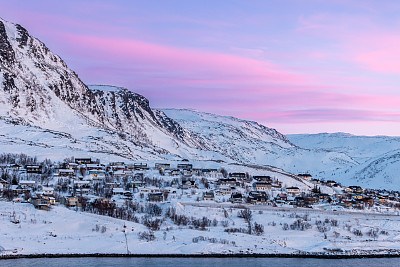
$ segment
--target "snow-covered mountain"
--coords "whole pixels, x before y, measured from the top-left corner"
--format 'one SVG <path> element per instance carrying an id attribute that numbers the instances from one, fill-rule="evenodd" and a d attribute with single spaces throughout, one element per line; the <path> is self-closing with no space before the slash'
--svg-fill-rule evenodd
<path id="1" fill-rule="evenodd" d="M 337 170 L 331 171 L 325 171 L 324 176 L 331 177 L 347 184 L 353 183 L 367 187 L 376 188 L 388 188 L 400 190 L 400 137 L 376 136 L 357 136 L 345 133 L 323 133 L 319 134 L 306 134 L 286 135 L 290 141 L 299 146 L 311 149 L 321 149 L 344 153 L 348 155 L 358 163 L 353 168 L 346 168 L 340 165 Z"/>
<path id="2" fill-rule="evenodd" d="M 268 167 L 273 166 L 293 173 L 308 172 L 320 178 L 336 178 L 340 181 L 352 182 L 355 178 L 364 184 L 383 185 L 387 186 L 397 181 L 398 160 L 400 148 L 400 138 L 380 137 L 358 137 L 345 134 L 293 135 L 287 137 L 275 130 L 253 122 L 190 110 L 168 109 L 162 110 L 152 109 L 147 98 L 124 88 L 102 85 L 85 85 L 60 57 L 53 53 L 40 41 L 32 36 L 21 26 L 0 19 L 0 138 L 1 152 L 22 152 L 32 155 L 57 159 L 73 156 L 92 156 L 106 161 L 123 160 L 178 160 L 183 158 L 195 160 L 220 161 Z"/>
<path id="3" fill-rule="evenodd" d="M 221 154 L 238 162 L 259 165 L 268 165 L 275 166 L 294 173 L 310 172 L 316 174 L 329 170 L 332 171 L 338 168 L 338 166 L 343 166 L 348 168 L 357 164 L 357 163 L 344 153 L 319 149 L 304 149 L 291 143 L 285 136 L 273 129 L 266 127 L 255 122 L 224 116 L 184 109 L 163 109 L 164 113 L 179 123 L 185 128 L 203 139 L 213 151 L 217 151 Z"/>
<path id="4" fill-rule="evenodd" d="M 167 155 L 174 154 L 178 157 L 183 154 L 191 155 L 204 147 L 201 140 L 159 111 L 153 112 L 146 98 L 123 88 L 116 88 L 112 90 L 98 90 L 105 87 L 98 86 L 90 89 L 80 80 L 76 73 L 69 69 L 64 61 L 58 56 L 53 53 L 39 40 L 29 35 L 25 28 L 19 25 L 0 20 L 0 119 L 6 124 L 11 121 L 15 124 L 27 126 L 32 126 L 51 131 L 56 131 L 63 134 L 57 136 L 70 136 L 74 139 L 88 138 L 96 140 L 94 145 L 99 147 L 86 146 L 82 149 L 89 152 L 102 151 L 102 153 L 121 154 L 121 146 L 117 143 L 124 143 L 125 157 L 132 159 L 141 159 L 154 157 L 154 155 Z M 30 136 L 24 136 L 26 143 L 35 144 L 29 140 Z"/>

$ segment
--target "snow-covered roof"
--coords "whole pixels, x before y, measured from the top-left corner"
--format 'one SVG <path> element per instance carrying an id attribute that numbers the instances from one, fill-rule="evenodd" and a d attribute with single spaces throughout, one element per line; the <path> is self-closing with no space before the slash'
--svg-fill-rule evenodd
<path id="1" fill-rule="evenodd" d="M 37 181 L 25 180 L 20 180 L 19 183 L 22 184 L 35 184 L 36 182 Z"/>
<path id="2" fill-rule="evenodd" d="M 44 187 L 43 186 L 42 191 L 52 191 L 55 189 L 51 187 Z"/>
<path id="3" fill-rule="evenodd" d="M 124 192 L 126 191 L 122 188 L 113 188 L 113 192 Z"/>

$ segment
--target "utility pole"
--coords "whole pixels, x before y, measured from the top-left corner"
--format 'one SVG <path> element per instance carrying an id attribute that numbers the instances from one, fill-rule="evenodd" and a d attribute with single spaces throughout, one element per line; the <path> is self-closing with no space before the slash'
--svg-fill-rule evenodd
<path id="1" fill-rule="evenodd" d="M 127 233 L 125 232 L 127 232 L 126 228 L 126 224 L 124 223 L 123 229 L 124 227 L 123 231 L 125 238 L 126 244 L 127 254 L 131 254 L 130 253 L 128 246 Z"/>

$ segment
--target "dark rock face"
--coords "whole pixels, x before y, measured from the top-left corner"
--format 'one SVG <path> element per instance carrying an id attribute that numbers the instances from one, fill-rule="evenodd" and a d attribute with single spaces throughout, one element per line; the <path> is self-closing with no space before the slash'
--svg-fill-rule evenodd
<path id="1" fill-rule="evenodd" d="M 9 41 L 8 38 L 4 23 L 0 21 L 0 58 L 1 64 L 3 64 L 8 67 L 12 66 L 12 65 L 15 61 L 15 54 Z"/>
<path id="2" fill-rule="evenodd" d="M 26 29 L 21 26 L 22 25 L 17 24 L 16 27 L 18 31 L 19 34 L 19 38 L 18 36 L 17 40 L 19 43 L 19 47 L 22 48 L 27 45 L 29 35 Z"/>
<path id="3" fill-rule="evenodd" d="M 141 123 L 146 121 L 155 127 L 157 127 L 169 135 L 184 143 L 187 143 L 187 139 L 193 138 L 190 133 L 183 128 L 176 122 L 167 116 L 162 112 L 157 110 L 153 111 L 151 108 L 147 99 L 141 95 L 132 92 L 126 89 L 120 89 L 117 91 L 106 92 L 99 90 L 91 90 L 88 95 L 88 98 L 92 99 L 92 103 L 96 103 L 103 117 L 103 121 L 106 121 L 114 125 L 118 130 L 130 133 L 134 130 L 141 132 L 138 128 L 133 129 L 128 125 L 140 125 Z M 200 147 L 200 143 L 198 139 L 197 141 L 192 143 L 197 147 Z M 93 110 L 93 112 L 97 112 L 97 110 Z"/>

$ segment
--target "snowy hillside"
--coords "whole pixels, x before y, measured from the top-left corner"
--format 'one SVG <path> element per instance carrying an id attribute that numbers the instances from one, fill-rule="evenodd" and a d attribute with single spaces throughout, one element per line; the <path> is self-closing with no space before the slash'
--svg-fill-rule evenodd
<path id="1" fill-rule="evenodd" d="M 335 170 L 340 166 L 349 167 L 353 166 L 357 163 L 344 153 L 319 149 L 304 149 L 293 144 L 283 135 L 278 132 L 274 129 L 268 128 L 255 122 L 247 121 L 231 117 L 222 116 L 185 109 L 162 109 L 166 114 L 187 129 L 205 140 L 212 150 L 220 152 L 221 154 L 238 162 L 259 165 L 268 165 L 275 166 L 294 173 L 310 172 L 316 174 L 329 170 Z"/>
<path id="2" fill-rule="evenodd" d="M 0 255 L 12 254 L 17 255 L 37 254 L 110 253 L 153 254 L 209 254 L 213 253 L 236 254 L 258 253 L 265 254 L 282 253 L 286 254 L 313 253 L 335 253 L 349 255 L 399 253 L 398 230 L 400 223 L 398 217 L 378 214 L 348 213 L 324 211 L 274 209 L 270 207 L 257 205 L 250 206 L 253 215 L 252 220 L 263 226 L 264 235 L 252 235 L 245 233 L 228 233 L 225 229 L 246 229 L 247 225 L 244 219 L 238 217 L 239 209 L 227 204 L 224 208 L 219 204 L 201 207 L 195 202 L 192 207 L 189 203 L 162 204 L 162 218 L 170 206 L 176 207 L 176 212 L 194 218 L 205 218 L 216 222 L 203 231 L 185 226 L 176 226 L 168 217 L 159 230 L 155 232 L 153 241 L 140 238 L 140 234 L 149 230 L 142 224 L 83 212 L 79 212 L 59 206 L 54 206 L 51 212 L 37 210 L 30 204 L 13 204 L 9 202 L 0 202 L 1 214 L 0 245 L 5 251 L 0 251 Z M 12 222 L 18 220 L 18 225 Z M 364 233 L 356 235 L 357 231 Z M 375 230 L 377 235 L 371 235 Z"/>
<path id="3" fill-rule="evenodd" d="M 299 146 L 312 149 L 323 149 L 338 152 L 345 153 L 359 163 L 352 168 L 346 168 L 340 165 L 338 170 L 331 172 L 327 171 L 325 175 L 333 178 L 341 182 L 348 184 L 352 183 L 372 188 L 390 188 L 396 190 L 400 190 L 400 176 L 398 171 L 400 168 L 400 137 L 375 136 L 371 137 L 367 136 L 359 136 L 343 133 L 323 133 L 319 134 L 305 135 L 300 134 L 287 136 L 290 141 Z"/>
<path id="4" fill-rule="evenodd" d="M 299 134 L 287 135 L 286 137 L 297 146 L 310 149 L 322 149 L 345 153 L 360 163 L 371 158 L 381 155 L 393 150 L 400 149 L 400 137 L 376 136 L 357 136 L 345 133 L 321 133 L 319 134 Z"/>

